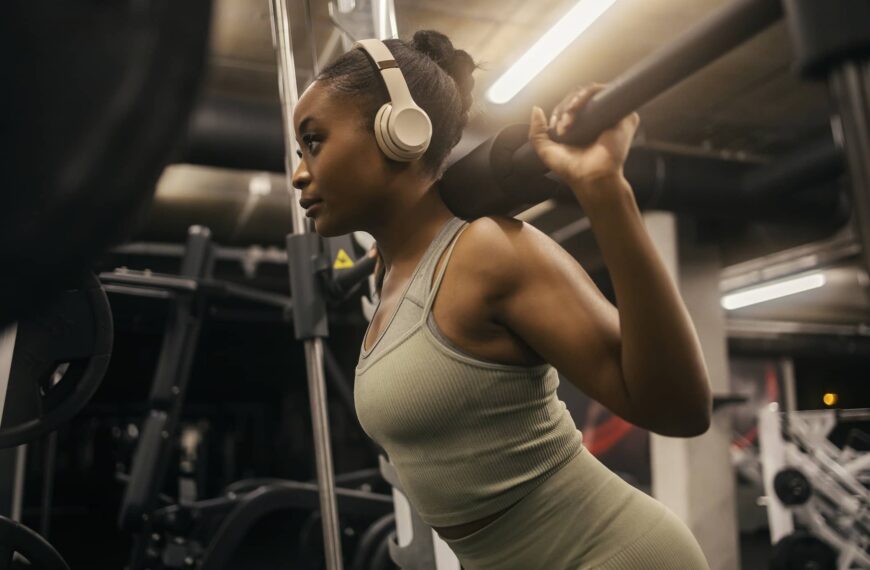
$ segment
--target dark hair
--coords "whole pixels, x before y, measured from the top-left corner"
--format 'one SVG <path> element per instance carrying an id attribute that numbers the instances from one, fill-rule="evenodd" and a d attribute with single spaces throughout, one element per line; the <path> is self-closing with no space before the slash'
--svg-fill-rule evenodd
<path id="1" fill-rule="evenodd" d="M 433 126 L 433 133 L 430 145 L 422 159 L 428 170 L 438 176 L 445 158 L 460 139 L 472 104 L 473 72 L 477 66 L 467 51 L 455 49 L 447 36 L 434 30 L 422 30 L 415 33 L 411 41 L 389 39 L 384 41 L 392 53 L 404 76 L 413 99 L 429 116 Z M 378 109 L 389 100 L 388 94 L 374 62 L 360 49 L 353 49 L 339 57 L 319 73 L 316 79 L 323 82 L 327 87 L 341 93 L 352 94 L 361 107 L 364 128 L 371 129 Z"/>

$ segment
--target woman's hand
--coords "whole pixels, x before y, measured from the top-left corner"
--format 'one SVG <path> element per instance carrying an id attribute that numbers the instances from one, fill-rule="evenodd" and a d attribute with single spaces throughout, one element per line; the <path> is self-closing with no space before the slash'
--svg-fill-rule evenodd
<path id="1" fill-rule="evenodd" d="M 608 179 L 622 180 L 622 168 L 639 122 L 638 113 L 632 113 L 611 128 L 601 133 L 595 142 L 585 147 L 578 147 L 559 143 L 552 140 L 547 129 L 553 127 L 560 136 L 567 132 L 573 126 L 576 115 L 594 95 L 606 86 L 594 84 L 569 94 L 556 106 L 548 124 L 542 108 L 534 107 L 532 111 L 529 139 L 544 164 L 571 186 L 579 196 L 591 183 Z"/>

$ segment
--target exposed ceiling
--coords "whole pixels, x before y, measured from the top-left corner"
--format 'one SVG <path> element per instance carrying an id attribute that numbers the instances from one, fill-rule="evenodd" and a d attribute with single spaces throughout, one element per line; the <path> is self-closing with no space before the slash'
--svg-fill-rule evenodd
<path id="1" fill-rule="evenodd" d="M 482 66 L 476 73 L 475 113 L 454 156 L 460 156 L 507 123 L 526 121 L 532 104 L 550 107 L 575 85 L 611 81 L 639 61 L 671 41 L 729 0 L 620 0 L 510 103 L 500 106 L 485 102 L 484 92 L 499 75 L 578 0 L 394 0 L 400 37 L 407 38 L 417 29 L 435 29 L 448 34 L 456 47 L 466 49 Z M 738 160 L 769 161 L 830 132 L 827 86 L 800 80 L 794 71 L 790 40 L 784 24 L 780 22 L 640 108 L 643 144 Z M 226 97 L 278 103 L 277 65 L 271 35 L 269 0 L 216 0 L 206 91 Z M 249 196 L 250 173 L 231 173 L 222 178 L 215 172 L 190 167 L 167 178 L 156 198 L 164 219 L 169 219 L 169 201 L 179 202 L 187 189 L 189 196 L 220 193 L 224 223 L 237 236 L 246 233 L 244 225 L 257 217 L 252 208 L 282 211 L 288 207 L 285 197 Z M 342 35 L 330 19 L 325 0 L 290 1 L 297 81 L 301 90 L 312 77 L 313 53 L 318 53 L 320 67 L 342 51 Z M 835 228 L 824 226 L 785 226 L 749 228 L 733 238 L 732 264 L 827 238 Z M 578 225 L 579 209 L 564 205 L 544 208 L 528 217 L 544 230 L 564 238 L 559 241 L 594 268 L 594 242 L 587 226 Z M 807 320 L 857 323 L 866 321 L 865 279 L 841 264 L 837 270 L 850 300 L 843 303 L 823 301 L 829 309 L 802 311 Z M 776 319 L 789 312 L 788 302 L 776 304 Z M 227 208 L 230 203 L 240 204 L 236 219 Z M 273 186 L 281 186 L 281 178 L 273 176 Z M 239 199 L 226 198 L 235 191 Z"/>
<path id="2" fill-rule="evenodd" d="M 531 104 L 551 106 L 574 85 L 610 81 L 643 58 L 669 42 L 727 1 L 715 0 L 620 0 L 507 106 L 485 103 L 484 90 L 577 1 L 571 0 L 395 0 L 396 18 L 400 37 L 408 37 L 418 29 L 436 29 L 449 35 L 456 46 L 468 51 L 482 66 L 476 73 L 476 113 L 469 128 L 487 132 L 509 122 L 526 120 Z M 778 23 L 640 109 L 647 139 L 709 150 L 732 150 L 739 156 L 768 155 L 782 152 L 827 129 L 828 102 L 826 86 L 801 81 L 792 70 L 790 41 L 784 25 Z M 277 67 L 271 37 L 268 0 L 216 0 L 211 47 L 209 89 L 219 93 L 277 101 Z M 316 45 L 320 67 L 342 51 L 336 27 L 329 18 L 326 0 L 309 0 L 310 21 L 303 0 L 291 3 L 295 60 L 300 88 L 310 80 L 312 67 L 312 44 Z"/>

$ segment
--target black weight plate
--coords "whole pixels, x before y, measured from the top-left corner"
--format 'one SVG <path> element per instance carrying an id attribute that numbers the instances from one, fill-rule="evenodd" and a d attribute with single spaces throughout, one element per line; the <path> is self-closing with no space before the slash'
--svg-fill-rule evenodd
<path id="1" fill-rule="evenodd" d="M 796 531 L 777 542 L 773 549 L 769 567 L 770 570 L 837 570 L 837 553 L 831 546 L 818 538 L 804 531 Z"/>
<path id="2" fill-rule="evenodd" d="M 806 503 L 812 495 L 812 485 L 805 475 L 799 470 L 795 468 L 784 468 L 775 475 L 773 484 L 776 495 L 785 506 L 794 506 Z"/>
<path id="3" fill-rule="evenodd" d="M 352 570 L 368 570 L 372 567 L 374 559 L 380 544 L 384 542 L 395 530 L 395 513 L 390 513 L 376 520 L 363 532 L 356 549 L 351 566 Z"/>
<path id="4" fill-rule="evenodd" d="M 389 545 L 391 541 L 397 540 L 395 532 L 391 532 L 388 536 L 384 537 L 378 545 L 374 553 L 369 570 L 392 570 L 397 567 L 390 557 Z"/>
<path id="5" fill-rule="evenodd" d="M 18 553 L 30 562 L 30 567 L 34 570 L 70 570 L 68 565 L 52 545 L 41 536 L 29 528 L 0 515 L 0 570 L 6 570 L 12 567 L 12 559 L 13 553 Z"/>
<path id="6" fill-rule="evenodd" d="M 30 317 L 19 322 L 0 435 L 0 447 L 9 447 L 28 442 L 68 421 L 86 405 L 98 388 L 105 374 L 110 359 L 114 334 L 111 310 L 107 297 L 95 275 L 87 273 L 81 286 L 63 290 L 51 303 Z M 57 384 L 52 381 L 53 374 L 60 363 L 69 363 L 69 367 Z"/>

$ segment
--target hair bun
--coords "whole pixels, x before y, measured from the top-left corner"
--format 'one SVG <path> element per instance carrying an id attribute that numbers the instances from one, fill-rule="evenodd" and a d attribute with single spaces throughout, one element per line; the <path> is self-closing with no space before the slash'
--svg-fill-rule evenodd
<path id="1" fill-rule="evenodd" d="M 412 39 L 411 44 L 415 49 L 427 55 L 439 65 L 456 83 L 463 102 L 463 107 L 466 112 L 471 105 L 472 99 L 471 93 L 474 85 L 472 74 L 477 66 L 469 54 L 463 50 L 456 50 L 448 37 L 442 33 L 432 30 L 420 30 L 415 33 Z"/>
<path id="2" fill-rule="evenodd" d="M 411 42 L 412 46 L 419 51 L 427 55 L 442 67 L 453 55 L 455 50 L 451 42 L 447 36 L 439 32 L 432 30 L 420 30 L 415 33 Z"/>

